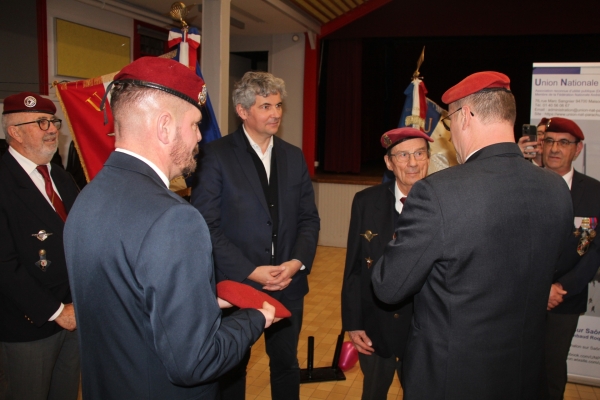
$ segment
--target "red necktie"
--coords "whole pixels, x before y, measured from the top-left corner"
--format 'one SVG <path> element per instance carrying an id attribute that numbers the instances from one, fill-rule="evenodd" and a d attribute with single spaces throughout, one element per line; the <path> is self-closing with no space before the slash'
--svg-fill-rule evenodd
<path id="1" fill-rule="evenodd" d="M 403 205 L 404 204 L 407 197 L 401 197 L 400 201 Z"/>
<path id="2" fill-rule="evenodd" d="M 48 196 L 57 213 L 63 221 L 66 221 L 67 215 L 62 201 L 59 197 L 54 190 L 47 166 L 48 165 L 38 165 L 37 169 L 43 177 L 45 182 L 45 189 Z"/>

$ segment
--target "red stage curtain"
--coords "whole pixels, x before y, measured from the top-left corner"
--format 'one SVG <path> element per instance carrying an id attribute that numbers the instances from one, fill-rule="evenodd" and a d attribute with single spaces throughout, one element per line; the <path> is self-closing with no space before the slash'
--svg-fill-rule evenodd
<path id="1" fill-rule="evenodd" d="M 362 97 L 361 93 L 362 69 L 362 40 L 330 40 L 329 47 L 327 69 L 325 142 L 324 171 L 342 173 L 346 172 L 359 173 L 361 164 L 361 127 Z"/>

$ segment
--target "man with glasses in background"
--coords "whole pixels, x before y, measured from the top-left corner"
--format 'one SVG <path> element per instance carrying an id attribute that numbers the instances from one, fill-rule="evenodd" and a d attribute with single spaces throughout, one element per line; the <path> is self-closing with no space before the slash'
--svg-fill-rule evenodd
<path id="1" fill-rule="evenodd" d="M 600 247 L 594 239 L 600 212 L 600 182 L 574 170 L 572 163 L 580 154 L 583 149 L 584 134 L 575 122 L 565 118 L 555 117 L 548 120 L 542 150 L 544 167 L 563 177 L 571 192 L 574 214 L 574 224 L 573 231 L 561 254 L 550 291 L 546 324 L 546 341 L 545 358 L 550 400 L 559 400 L 563 398 L 567 377 L 567 359 L 572 339 L 576 330 L 580 314 L 585 313 L 587 308 L 588 284 L 593 278 L 600 264 Z"/>
<path id="2" fill-rule="evenodd" d="M 381 256 L 386 245 L 393 237 L 397 221 L 402 211 L 404 202 L 415 182 L 426 177 L 429 165 L 431 137 L 419 130 L 411 127 L 404 127 L 385 132 L 381 138 L 381 144 L 386 150 L 384 160 L 387 167 L 393 174 L 396 179 L 366 189 L 356 194 L 353 201 L 348 239 L 344 278 L 342 290 L 342 324 L 359 353 L 360 368 L 364 375 L 362 396 L 363 400 L 385 400 L 395 373 L 400 377 L 404 351 L 412 318 L 413 303 L 412 297 L 396 304 L 385 304 L 376 298 L 371 283 L 371 268 Z"/>
<path id="3" fill-rule="evenodd" d="M 414 312 L 402 368 L 404 399 L 440 399 L 451 400 L 474 399 L 499 399 L 524 400 L 543 398 L 543 342 L 540 337 L 543 333 L 549 289 L 559 254 L 571 230 L 573 215 L 568 189 L 557 175 L 534 166 L 525 160 L 514 141 L 515 101 L 507 75 L 489 71 L 472 74 L 447 91 L 441 100 L 448 105 L 449 116 L 447 121 L 460 164 L 438 172 L 416 182 L 412 187 L 398 221 L 395 239 L 387 245 L 379 262 L 373 267 L 372 278 L 375 295 L 385 303 L 397 303 L 414 295 Z"/>
<path id="4" fill-rule="evenodd" d="M 72 302 L 63 247 L 63 230 L 65 221 L 78 193 L 78 189 L 70 175 L 59 166 L 50 162 L 57 150 L 61 120 L 55 118 L 56 107 L 53 102 L 34 93 L 25 92 L 7 97 L 4 101 L 2 124 L 9 148 L 0 161 L 0 292 L 0 398 L 18 400 L 77 399 L 79 384 L 79 357 L 75 315 Z"/>

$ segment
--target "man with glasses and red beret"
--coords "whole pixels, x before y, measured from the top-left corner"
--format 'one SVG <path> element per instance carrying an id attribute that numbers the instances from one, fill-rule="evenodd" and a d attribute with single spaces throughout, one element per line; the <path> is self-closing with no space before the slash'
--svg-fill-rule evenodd
<path id="1" fill-rule="evenodd" d="M 22 400 L 77 399 L 79 384 L 79 359 L 76 323 L 63 247 L 63 230 L 66 219 L 78 193 L 78 189 L 70 175 L 59 166 L 50 162 L 57 150 L 61 120 L 55 118 L 56 108 L 53 102 L 34 93 L 25 92 L 7 97 L 4 101 L 2 124 L 9 148 L 0 161 L 0 324 L 0 398 Z"/>
<path id="2" fill-rule="evenodd" d="M 363 400 L 385 400 L 395 373 L 400 379 L 403 357 L 412 316 L 413 303 L 411 297 L 397 304 L 385 304 L 376 298 L 371 283 L 371 273 L 373 264 L 380 258 L 386 245 L 393 237 L 397 220 L 403 209 L 403 205 L 414 183 L 427 176 L 430 155 L 429 142 L 434 142 L 428 135 L 417 129 L 410 127 L 404 127 L 385 132 L 381 138 L 381 144 L 386 150 L 384 160 L 388 169 L 392 172 L 395 179 L 366 189 L 356 194 L 354 198 L 350 223 L 342 295 L 342 324 L 359 353 L 360 368 L 364 375 L 362 396 Z"/>
<path id="3" fill-rule="evenodd" d="M 545 168 L 561 175 L 570 190 L 575 218 L 572 231 L 560 257 L 550 291 L 546 324 L 546 349 L 545 356 L 549 395 L 551 400 L 559 400 L 563 398 L 567 377 L 567 359 L 572 339 L 577 327 L 579 316 L 587 310 L 588 284 L 593 278 L 600 264 L 600 247 L 595 240 L 597 224 L 600 216 L 600 182 L 573 169 L 572 163 L 580 154 L 583 149 L 584 134 L 578 125 L 570 119 L 554 117 L 547 122 L 542 154 Z"/>
<path id="4" fill-rule="evenodd" d="M 382 258 L 374 267 L 372 278 L 375 294 L 385 303 L 396 303 L 414 295 L 414 313 L 402 368 L 404 399 L 446 399 L 524 400 L 543 398 L 543 335 L 549 289 L 561 249 L 572 229 L 573 213 L 568 189 L 558 176 L 526 161 L 514 139 L 515 103 L 508 76 L 489 71 L 472 74 L 446 92 L 441 99 L 448 105 L 449 115 L 446 120 L 461 164 L 435 173 L 415 183 L 406 200 L 396 228 L 396 238 L 386 246 Z"/>

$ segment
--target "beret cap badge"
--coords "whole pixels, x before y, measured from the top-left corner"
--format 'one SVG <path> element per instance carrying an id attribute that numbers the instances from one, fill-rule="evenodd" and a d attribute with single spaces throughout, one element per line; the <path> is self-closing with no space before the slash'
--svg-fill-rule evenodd
<path id="1" fill-rule="evenodd" d="M 24 105 L 29 108 L 35 107 L 35 106 L 37 102 L 36 98 L 33 96 L 27 96 L 24 100 Z"/>

